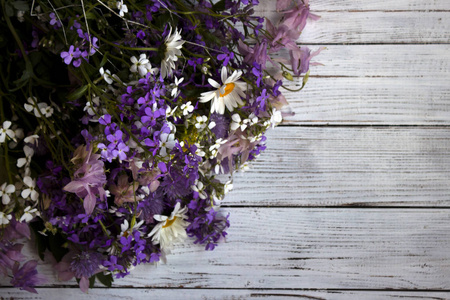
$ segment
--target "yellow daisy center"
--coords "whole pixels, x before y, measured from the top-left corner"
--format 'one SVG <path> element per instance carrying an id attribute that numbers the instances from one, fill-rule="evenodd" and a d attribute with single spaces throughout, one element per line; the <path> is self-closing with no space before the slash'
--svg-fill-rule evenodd
<path id="1" fill-rule="evenodd" d="M 220 97 L 223 97 L 229 94 L 234 90 L 235 84 L 233 83 L 229 83 L 225 85 L 224 91 L 223 95 L 220 91 Z M 222 91 L 222 88 L 221 89 Z"/>
<path id="2" fill-rule="evenodd" d="M 177 218 L 178 217 L 174 216 L 173 219 L 169 220 L 166 220 L 166 222 L 164 226 L 161 228 L 166 228 L 171 226 L 175 221 Z"/>

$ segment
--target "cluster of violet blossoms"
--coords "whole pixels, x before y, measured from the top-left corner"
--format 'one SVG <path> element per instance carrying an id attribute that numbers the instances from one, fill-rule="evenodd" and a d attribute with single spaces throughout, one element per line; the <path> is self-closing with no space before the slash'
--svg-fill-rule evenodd
<path id="1" fill-rule="evenodd" d="M 229 216 L 220 210 L 221 201 L 232 188 L 232 174 L 243 170 L 265 150 L 265 131 L 281 123 L 284 115 L 280 109 L 288 103 L 281 92 L 283 80 L 308 74 L 311 58 L 319 53 L 295 44 L 308 20 L 319 18 L 310 13 L 307 1 L 277 0 L 276 7 L 283 17 L 277 25 L 254 14 L 258 0 L 225 0 L 214 3 L 204 0 L 186 2 L 161 0 L 134 1 L 133 6 L 122 0 L 110 2 L 84 1 L 83 6 L 55 8 L 40 0 L 27 2 L 30 18 L 12 20 L 18 24 L 31 20 L 32 33 L 14 50 L 32 66 L 29 88 L 21 90 L 27 100 L 18 106 L 15 95 L 4 111 L 12 117 L 4 121 L 0 133 L 0 143 L 7 149 L 3 152 L 10 176 L 1 187 L 2 207 L 1 211 L 0 270 L 6 275 L 13 273 L 12 285 L 31 291 L 43 280 L 36 272 L 36 260 L 26 261 L 20 253 L 22 246 L 16 239 L 30 236 L 29 223 L 41 245 L 40 253 L 47 249 L 53 255 L 58 276 L 61 280 L 76 279 L 85 293 L 96 278 L 103 283 L 125 276 L 138 264 L 164 261 L 175 245 L 188 238 L 212 251 L 227 234 Z M 34 56 L 55 63 L 47 71 Z M 275 57 L 281 51 L 289 51 L 289 59 Z"/>

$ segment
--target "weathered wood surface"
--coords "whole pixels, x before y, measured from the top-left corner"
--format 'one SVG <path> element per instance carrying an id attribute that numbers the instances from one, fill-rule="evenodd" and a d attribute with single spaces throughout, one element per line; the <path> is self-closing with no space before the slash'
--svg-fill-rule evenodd
<path id="1" fill-rule="evenodd" d="M 341 290 L 321 291 L 275 290 L 268 290 L 260 289 L 252 290 L 240 289 L 236 290 L 228 289 L 160 289 L 117 288 L 113 289 L 91 289 L 88 294 L 83 296 L 82 299 L 91 300 L 108 300 L 119 299 L 123 300 L 146 299 L 170 299 L 217 300 L 221 299 L 230 300 L 263 299 L 267 300 L 280 299 L 286 299 L 323 300 L 327 299 L 342 300 L 350 300 L 373 299 L 371 300 L 400 299 L 405 300 L 430 299 L 437 300 L 450 298 L 450 293 L 442 292 L 418 292 L 412 291 L 406 292 L 384 291 L 339 291 Z M 14 289 L 4 289 L 0 291 L 2 299 L 19 299 L 48 300 L 55 299 L 56 293 L 59 299 L 72 300 L 76 300 L 80 299 L 79 290 L 75 288 L 57 289 L 45 288 L 41 288 L 38 295 L 31 295 L 28 293 Z"/>
<path id="2" fill-rule="evenodd" d="M 348 0 L 341 6 L 339 1 L 328 1 L 320 2 L 310 1 L 311 11 L 317 11 L 322 18 L 317 22 L 311 22 L 304 31 L 299 42 L 304 43 L 350 44 L 369 43 L 385 44 L 414 43 L 449 43 L 450 35 L 450 23 L 448 17 L 450 4 L 448 0 L 436 1 L 426 1 L 418 6 L 422 9 L 413 9 L 417 0 L 408 5 L 407 1 L 377 1 L 365 1 L 361 0 L 355 2 Z M 276 1 L 268 0 L 261 0 L 262 5 L 255 11 L 273 20 L 275 15 L 273 7 Z"/>
<path id="3" fill-rule="evenodd" d="M 323 17 L 319 21 L 309 24 L 299 42 L 312 48 L 327 47 L 315 60 L 325 65 L 312 68 L 310 82 L 302 93 L 285 93 L 296 115 L 268 135 L 268 149 L 246 174 L 235 177 L 235 190 L 226 197 L 224 210 L 231 212 L 231 226 L 228 239 L 213 252 L 206 252 L 188 241 L 175 250 L 167 265 L 138 267 L 127 278 L 114 282 L 114 289 L 95 288 L 84 297 L 71 281 L 65 290 L 53 282 L 54 276 L 50 263 L 39 265 L 40 269 L 51 281 L 39 289 L 40 295 L 32 295 L 9 288 L 0 288 L 0 297 L 20 299 L 115 299 L 158 298 L 171 299 L 246 299 L 252 298 L 288 299 L 450 299 L 450 209 L 450 23 L 450 0 L 408 0 L 386 1 L 356 0 L 310 0 L 311 9 Z M 257 11 L 269 16 L 273 15 L 274 0 L 260 0 L 263 6 Z M 382 127 L 371 127 L 367 125 L 397 125 Z M 0 285 L 8 287 L 8 282 L 2 279 Z M 344 208 L 349 205 L 362 207 Z"/>
<path id="4" fill-rule="evenodd" d="M 450 11 L 450 0 L 408 0 L 386 1 L 349 0 L 342 0 L 338 1 L 330 0 L 311 0 L 309 3 L 314 11 L 331 11 L 335 12 L 344 11 L 374 11 L 372 10 L 382 11 Z M 268 10 L 268 4 L 265 4 Z"/>
<path id="5" fill-rule="evenodd" d="M 234 191 L 227 195 L 225 205 L 278 206 L 319 206 L 352 205 L 377 206 L 450 206 L 450 127 L 429 127 L 425 128 L 407 127 L 280 127 L 268 132 L 267 150 L 251 166 L 249 171 L 235 175 Z"/>
<path id="6" fill-rule="evenodd" d="M 203 248 L 188 241 L 174 250 L 166 265 L 136 267 L 131 275 L 115 282 L 114 287 L 167 288 L 215 288 L 246 289 L 250 288 L 307 289 L 417 289 L 449 290 L 450 286 L 448 278 L 450 260 L 450 211 L 438 209 L 398 209 L 336 208 L 226 208 L 231 214 L 231 227 L 227 241 L 211 252 L 205 252 Z M 54 282 L 52 270 L 48 264 L 41 267 L 41 272 Z"/>
<path id="7" fill-rule="evenodd" d="M 341 125 L 345 124 L 378 125 L 450 125 L 450 45 L 331 45 L 313 60 L 322 63 L 324 66 L 312 66 L 311 71 L 311 76 L 304 90 L 300 93 L 285 91 L 285 96 L 296 114 L 287 118 L 287 124 L 328 124 Z M 300 82 L 288 82 L 287 87 L 291 89 L 296 89 L 300 87 Z M 322 46 L 317 45 L 310 48 L 316 49 Z"/>

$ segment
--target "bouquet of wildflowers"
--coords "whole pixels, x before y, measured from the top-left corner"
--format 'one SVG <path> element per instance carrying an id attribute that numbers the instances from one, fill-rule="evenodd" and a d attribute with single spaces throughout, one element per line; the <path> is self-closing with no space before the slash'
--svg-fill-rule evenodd
<path id="1" fill-rule="evenodd" d="M 11 285 L 33 292 L 44 279 L 36 270 L 37 260 L 28 260 L 21 252 L 23 241 L 33 235 L 40 258 L 44 260 L 44 254 L 53 256 L 59 280 L 76 279 L 85 293 L 96 279 L 109 287 L 113 278 L 125 277 L 137 264 L 162 262 L 175 244 L 189 238 L 212 251 L 224 237 L 229 226 L 228 216 L 218 210 L 223 197 L 232 187 L 231 174 L 243 169 L 265 149 L 265 131 L 283 121 L 281 108 L 287 104 L 282 94 L 283 80 L 301 76 L 306 84 L 311 56 L 318 54 L 296 44 L 308 18 L 317 19 L 310 11 L 307 1 L 278 0 L 276 4 L 282 18 L 276 25 L 253 13 L 258 0 L 128 0 L 113 1 L 97 0 L 1 0 L 0 41 L 0 150 L 1 158 L 0 199 L 0 272 L 11 279 Z"/>

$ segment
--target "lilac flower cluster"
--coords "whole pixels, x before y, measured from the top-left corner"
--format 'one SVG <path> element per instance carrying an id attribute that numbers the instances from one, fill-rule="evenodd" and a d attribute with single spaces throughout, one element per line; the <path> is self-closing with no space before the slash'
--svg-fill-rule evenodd
<path id="1" fill-rule="evenodd" d="M 103 283 L 128 275 L 135 265 L 164 261 L 175 246 L 188 238 L 212 251 L 227 235 L 229 216 L 220 209 L 224 197 L 232 188 L 232 175 L 243 170 L 265 150 L 265 132 L 282 122 L 284 114 L 280 109 L 288 103 L 282 94 L 283 80 L 303 76 L 306 81 L 312 57 L 319 53 L 295 44 L 309 19 L 318 19 L 309 10 L 307 1 L 277 0 L 277 9 L 283 16 L 277 25 L 254 14 L 258 0 L 186 1 L 151 0 L 134 2 L 127 7 L 127 1 L 103 2 L 85 0 L 82 6 L 49 8 L 47 2 L 36 0 L 36 22 L 26 44 L 18 46 L 27 68 L 17 81 L 22 96 L 12 95 L 6 112 L 11 114 L 11 120 L 1 120 L 0 137 L 8 167 L 14 157 L 18 172 L 0 187 L 1 207 L 0 272 L 13 277 L 10 284 L 33 292 L 42 279 L 37 274 L 35 260 L 26 262 L 20 253 L 22 246 L 15 238 L 29 236 L 28 226 L 32 226 L 40 243 L 39 252 L 50 251 L 56 260 L 54 267 L 60 280 L 76 279 L 85 293 L 96 278 Z M 279 53 L 289 50 L 289 59 L 285 59 Z M 16 147 L 22 147 L 23 151 L 7 152 Z M 27 101 L 18 102 L 24 94 Z"/>

